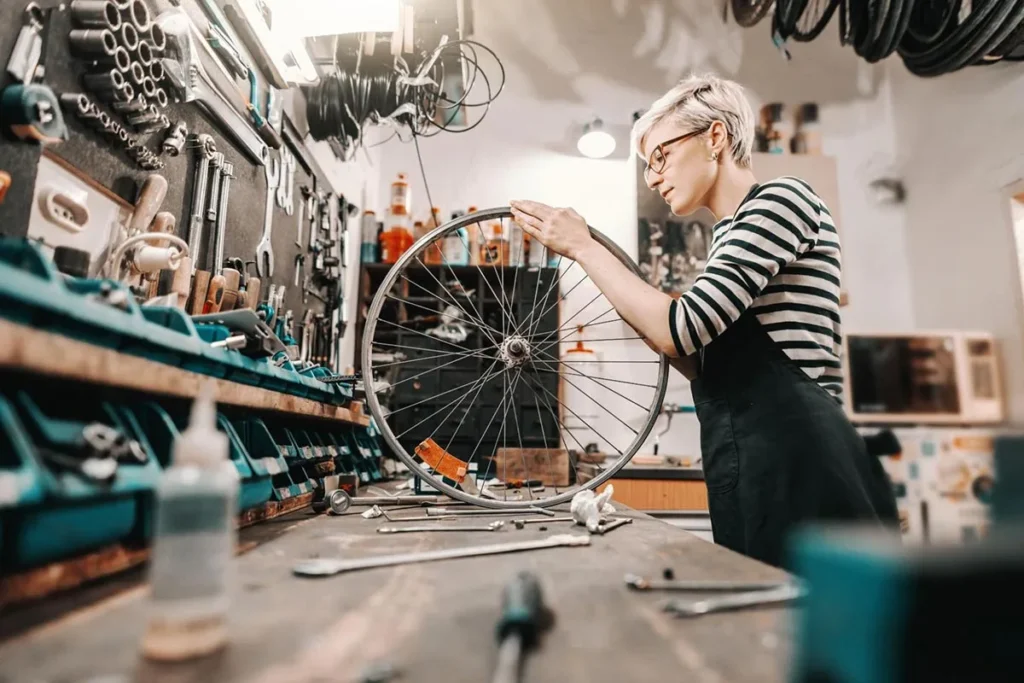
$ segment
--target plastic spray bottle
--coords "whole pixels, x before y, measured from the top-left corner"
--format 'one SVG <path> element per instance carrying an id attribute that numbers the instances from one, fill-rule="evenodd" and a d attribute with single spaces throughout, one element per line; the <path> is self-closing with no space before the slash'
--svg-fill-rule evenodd
<path id="1" fill-rule="evenodd" d="M 148 622 L 141 645 L 146 657 L 161 660 L 183 660 L 212 653 L 226 645 L 230 578 L 237 537 L 235 517 L 239 484 L 238 472 L 228 457 L 228 439 L 216 426 L 216 410 L 211 385 L 205 385 L 192 406 L 189 425 L 174 441 L 172 465 L 164 472 L 156 493 L 156 519 L 150 567 L 151 602 Z"/>

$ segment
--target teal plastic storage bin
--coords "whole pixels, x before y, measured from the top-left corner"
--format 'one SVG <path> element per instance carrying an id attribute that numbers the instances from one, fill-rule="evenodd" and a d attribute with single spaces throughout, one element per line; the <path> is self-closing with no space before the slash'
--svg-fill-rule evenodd
<path id="1" fill-rule="evenodd" d="M 39 504 L 43 500 L 44 492 L 39 470 L 33 453 L 31 444 L 13 406 L 4 396 L 0 395 L 0 568 L 7 566 L 4 551 L 5 528 L 18 509 Z"/>
<path id="2" fill-rule="evenodd" d="M 115 406 L 105 402 L 89 405 L 65 401 L 60 397 L 36 397 L 23 390 L 12 395 L 31 454 L 21 465 L 34 471 L 42 496 L 5 513 L 4 528 L 4 566 L 16 569 L 27 568 L 62 559 L 118 542 L 143 542 L 151 524 L 152 496 L 161 470 L 148 442 L 132 425 Z M 130 438 L 137 440 L 145 453 L 145 462 L 120 460 L 115 479 L 106 484 L 92 482 L 76 474 L 49 467 L 39 453 L 39 448 L 62 454 L 79 447 L 82 429 L 93 421 L 117 428 Z M 67 414 L 68 405 L 75 410 L 74 416 Z"/>
<path id="3" fill-rule="evenodd" d="M 250 459 L 253 469 L 261 468 L 270 475 L 272 488 L 272 499 L 282 501 L 303 494 L 305 490 L 294 483 L 290 475 L 289 466 L 262 419 L 249 417 L 233 421 L 233 425 Z"/>

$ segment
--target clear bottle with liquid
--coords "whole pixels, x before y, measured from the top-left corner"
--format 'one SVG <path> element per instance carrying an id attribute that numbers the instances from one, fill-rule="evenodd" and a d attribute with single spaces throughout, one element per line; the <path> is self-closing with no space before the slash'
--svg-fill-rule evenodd
<path id="1" fill-rule="evenodd" d="M 224 647 L 228 641 L 227 623 L 233 559 L 237 541 L 235 520 L 239 483 L 237 470 L 229 458 L 227 436 L 216 429 L 216 410 L 211 390 L 205 388 L 192 406 L 189 426 L 175 439 L 171 466 L 163 473 L 156 492 L 155 530 L 149 573 L 151 595 L 148 621 L 141 641 L 144 656 L 156 660 L 179 661 L 207 655 Z"/>

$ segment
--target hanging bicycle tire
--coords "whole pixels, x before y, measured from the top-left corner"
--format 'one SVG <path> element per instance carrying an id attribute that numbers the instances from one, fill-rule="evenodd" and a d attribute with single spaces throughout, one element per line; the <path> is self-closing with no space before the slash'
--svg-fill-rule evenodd
<path id="1" fill-rule="evenodd" d="M 774 0 L 732 0 L 732 10 L 733 16 L 738 25 L 745 28 L 751 27 L 757 24 L 766 17 L 768 13 L 773 7 Z"/>
<path id="2" fill-rule="evenodd" d="M 929 44 L 922 44 L 912 40 L 902 42 L 899 51 L 908 70 L 920 76 L 936 76 L 960 69 L 981 59 L 1008 38 L 1013 33 L 1024 18 L 1024 0 L 990 0 L 972 5 L 970 14 L 961 22 L 948 27 L 936 42 Z"/>
<path id="3" fill-rule="evenodd" d="M 809 0 L 804 10 L 797 21 L 793 31 L 792 37 L 799 42 L 807 42 L 815 40 L 830 22 L 842 0 Z"/>
<path id="4" fill-rule="evenodd" d="M 522 241 L 517 238 L 493 246 L 493 234 L 515 236 L 509 208 L 496 208 L 458 218 L 421 237 L 387 272 L 368 309 L 363 337 L 362 374 L 386 382 L 385 394 L 367 392 L 367 405 L 388 446 L 414 473 L 435 488 L 459 500 L 490 508 L 553 505 L 570 500 L 580 489 L 593 489 L 611 478 L 644 444 L 660 412 L 667 382 L 668 360 L 647 348 L 575 262 L 559 257 L 553 265 L 510 267 L 450 264 L 445 244 L 468 251 L 477 233 L 490 259 L 524 263 Z M 569 457 L 565 480 L 546 481 L 553 473 L 531 464 L 527 448 L 541 448 L 561 454 L 569 450 L 584 452 L 592 441 L 612 457 L 589 479 L 581 474 L 576 458 Z M 582 342 L 602 353 L 590 356 L 586 366 L 571 358 L 568 345 L 576 343 L 583 329 Z M 639 276 L 639 268 L 608 238 L 591 228 L 594 238 Z"/>

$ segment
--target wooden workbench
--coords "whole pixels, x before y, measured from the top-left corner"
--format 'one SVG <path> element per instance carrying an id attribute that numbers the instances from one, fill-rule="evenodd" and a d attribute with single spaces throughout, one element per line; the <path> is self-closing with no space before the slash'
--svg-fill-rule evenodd
<path id="1" fill-rule="evenodd" d="M 741 683 L 785 680 L 790 628 L 787 609 L 771 608 L 678 620 L 658 610 L 665 594 L 631 592 L 622 581 L 627 571 L 652 576 L 671 566 L 678 578 L 782 579 L 782 572 L 735 554 L 640 513 L 626 513 L 637 521 L 603 536 L 594 536 L 590 547 L 563 548 L 357 572 L 324 579 L 298 578 L 290 570 L 298 560 L 320 556 L 355 557 L 388 552 L 520 540 L 571 531 L 568 523 L 552 523 L 544 533 L 535 525 L 493 533 L 379 535 L 373 530 L 386 520 L 322 516 L 303 511 L 267 523 L 289 527 L 286 532 L 237 558 L 238 590 L 232 609 L 232 645 L 218 656 L 182 665 L 155 665 L 139 659 L 136 646 L 144 624 L 146 602 L 143 588 L 117 595 L 0 644 L 0 681 L 85 681 L 94 676 L 120 676 L 147 683 L 202 681 L 261 683 L 359 681 L 367 666 L 387 662 L 402 671 L 402 682 L 489 681 L 497 647 L 493 636 L 502 585 L 520 569 L 531 569 L 541 577 L 557 622 L 528 662 L 524 682 L 597 683 L 696 681 Z M 491 517 L 476 517 L 451 524 L 477 524 Z"/>

